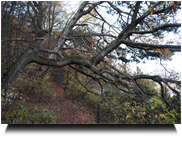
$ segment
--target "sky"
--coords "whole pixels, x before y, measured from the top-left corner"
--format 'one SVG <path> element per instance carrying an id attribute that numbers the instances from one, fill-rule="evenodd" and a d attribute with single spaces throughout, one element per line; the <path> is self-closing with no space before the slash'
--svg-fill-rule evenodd
<path id="1" fill-rule="evenodd" d="M 130 67 L 134 73 L 135 70 L 136 72 L 136 67 L 138 66 L 142 71 L 145 74 L 151 74 L 155 71 L 154 70 L 158 69 L 156 70 L 163 70 L 164 72 L 164 68 L 161 66 L 159 61 L 153 60 L 153 61 L 151 60 L 147 60 L 145 64 L 141 63 L 136 64 L 136 62 L 130 63 Z M 172 56 L 172 61 L 162 61 L 162 64 L 164 64 L 168 70 L 173 69 L 175 69 L 176 72 L 181 72 L 181 53 L 177 52 L 176 52 L 174 56 Z"/>
<path id="2" fill-rule="evenodd" d="M 147 74 L 152 74 L 154 70 L 158 69 L 157 70 L 159 71 L 160 70 L 164 71 L 164 69 L 160 64 L 160 62 L 155 60 L 155 61 L 148 60 L 145 64 L 141 63 L 137 64 L 135 63 L 131 63 L 130 65 L 130 69 L 131 67 L 132 71 L 135 71 L 137 66 L 146 74 L 149 73 Z M 172 61 L 162 61 L 162 65 L 163 63 L 167 69 L 168 70 L 172 69 L 176 71 L 176 72 L 180 72 L 181 74 L 181 65 L 182 61 L 181 56 L 181 52 L 175 52 L 175 53 L 172 57 Z M 172 33 L 172 34 L 167 35 L 165 38 L 166 41 L 172 39 L 180 38 L 178 36 Z M 177 19 L 179 19 L 179 20 L 181 24 L 181 10 L 178 14 Z M 179 28 L 180 32 L 179 36 L 180 35 L 181 37 L 181 28 Z"/>
<path id="3" fill-rule="evenodd" d="M 129 63 L 130 69 L 131 67 L 132 72 L 135 72 L 137 67 L 137 66 L 141 69 L 144 74 L 153 74 L 154 76 L 154 71 L 156 70 L 161 71 L 165 71 L 163 67 L 161 66 L 159 61 L 155 60 L 147 60 L 145 64 L 144 63 L 140 63 L 136 64 L 136 62 Z M 176 72 L 180 72 L 181 74 L 181 52 L 176 52 L 175 55 L 172 56 L 172 61 L 162 61 L 162 64 L 164 64 L 168 70 L 172 69 L 176 71 Z M 76 5 L 80 2 L 78 1 L 71 1 L 71 6 L 70 4 L 69 10 L 73 11 L 77 9 L 75 8 L 78 8 L 78 5 Z M 176 36 L 174 34 L 170 34 L 164 39 L 168 40 L 172 39 Z M 180 18 L 181 13 L 182 12 L 180 12 L 177 18 L 178 20 L 179 18 L 181 22 L 181 16 Z M 103 10 L 103 14 L 105 11 L 106 10 Z M 181 32 L 180 35 L 181 37 Z M 181 31 L 181 28 L 180 29 Z"/>

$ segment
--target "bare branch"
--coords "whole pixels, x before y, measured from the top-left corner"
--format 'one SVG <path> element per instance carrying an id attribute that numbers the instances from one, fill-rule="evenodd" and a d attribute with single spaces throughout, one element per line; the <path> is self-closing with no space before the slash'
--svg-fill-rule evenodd
<path id="1" fill-rule="evenodd" d="M 153 33 L 159 30 L 165 29 L 171 27 L 181 27 L 181 24 L 166 24 L 162 25 L 158 26 L 160 27 L 154 28 L 152 30 L 148 31 L 136 31 L 130 32 L 128 33 L 137 34 L 144 34 Z"/>
<path id="2" fill-rule="evenodd" d="M 110 34 L 98 33 L 90 33 L 86 34 L 88 33 L 84 33 L 82 34 L 78 34 L 70 35 L 70 37 L 65 38 L 67 39 L 71 39 L 69 38 L 72 37 L 72 39 L 75 37 L 83 37 L 88 36 L 86 37 L 99 36 L 104 36 L 116 38 L 116 36 Z"/>
<path id="3" fill-rule="evenodd" d="M 131 14 L 126 12 L 122 11 L 114 5 L 109 1 L 107 3 L 115 10 L 119 13 L 122 13 L 127 15 L 132 16 Z"/>
<path id="4" fill-rule="evenodd" d="M 68 57 L 63 58 L 59 60 L 56 60 L 43 57 L 39 56 L 35 54 L 31 54 L 33 55 L 30 55 L 30 60 L 31 62 L 35 62 L 39 64 L 51 66 L 60 67 L 72 64 L 75 64 L 84 66 L 88 68 L 92 67 L 92 63 L 91 60 L 88 59 L 84 57 L 76 55 L 72 55 Z M 51 52 L 53 52 L 57 54 L 58 54 L 57 52 L 53 51 Z"/>
<path id="5" fill-rule="evenodd" d="M 163 49 L 167 48 L 173 52 L 181 52 L 181 45 L 157 45 L 145 43 L 137 43 L 129 41 L 123 40 L 122 43 L 126 44 L 128 46 L 135 48 L 146 50 L 152 50 L 158 48 L 159 49 Z"/>
<path id="6" fill-rule="evenodd" d="M 96 95 L 100 95 L 98 94 L 94 92 L 93 92 L 86 87 L 79 79 L 77 75 L 77 71 L 75 71 L 75 74 L 76 78 L 78 81 L 87 91 Z"/>
<path id="7" fill-rule="evenodd" d="M 151 79 L 155 81 L 160 81 L 163 79 L 164 80 L 167 82 L 179 84 L 181 84 L 181 81 L 174 80 L 160 77 L 161 76 L 156 75 L 152 76 L 148 75 L 136 75 L 138 76 L 133 76 L 131 77 L 135 80 L 140 79 Z M 156 80 L 156 79 L 157 79 L 158 80 Z"/>
<path id="8" fill-rule="evenodd" d="M 137 1 L 135 7 L 134 13 L 132 17 L 132 20 L 130 28 L 131 27 L 132 30 L 134 28 L 137 15 L 137 14 L 139 10 L 139 8 L 141 1 Z"/>
<path id="9" fill-rule="evenodd" d="M 64 58 L 64 57 L 61 52 L 62 51 L 58 51 L 47 49 L 40 49 L 39 52 L 44 52 L 52 54 L 56 54 L 61 57 Z"/>
<path id="10" fill-rule="evenodd" d="M 101 15 L 96 9 L 94 9 L 101 19 L 103 21 L 107 24 L 117 33 L 119 33 L 114 29 L 115 27 L 109 24 Z M 93 15 L 92 14 L 92 16 L 93 16 Z"/>
<path id="11" fill-rule="evenodd" d="M 161 82 L 160 81 L 156 81 L 160 84 L 161 88 L 161 96 L 164 101 L 168 106 L 169 107 L 173 110 L 174 109 L 168 102 L 165 98 L 164 95 L 164 88 Z"/>

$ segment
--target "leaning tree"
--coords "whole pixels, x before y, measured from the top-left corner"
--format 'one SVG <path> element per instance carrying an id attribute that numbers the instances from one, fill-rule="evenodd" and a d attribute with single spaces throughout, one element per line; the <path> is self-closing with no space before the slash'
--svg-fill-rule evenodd
<path id="1" fill-rule="evenodd" d="M 173 52 L 181 52 L 181 44 L 175 40 L 164 44 L 165 35 L 170 32 L 178 33 L 178 28 L 182 25 L 177 21 L 176 14 L 181 8 L 181 2 L 164 2 L 160 1 L 154 2 L 136 2 L 122 1 L 112 2 L 108 1 L 90 2 L 86 1 L 81 3 L 75 13 L 68 19 L 66 24 L 63 29 L 59 30 L 59 35 L 55 36 L 54 44 L 49 43 L 49 47 L 45 48 L 44 45 L 50 38 L 54 31 L 53 24 L 46 30 L 42 24 L 45 16 L 44 11 L 47 9 L 52 10 L 52 15 L 55 10 L 50 7 L 50 4 L 45 4 L 34 2 L 30 2 L 24 3 L 27 8 L 21 10 L 25 11 L 29 25 L 33 27 L 34 30 L 30 34 L 34 33 L 35 39 L 28 42 L 28 47 L 25 52 L 21 54 L 11 66 L 4 81 L 2 81 L 2 90 L 8 90 L 21 72 L 29 63 L 36 63 L 41 65 L 48 69 L 50 67 L 61 67 L 69 65 L 73 69 L 97 82 L 100 86 L 101 94 L 104 95 L 104 85 L 108 83 L 113 85 L 121 91 L 130 92 L 129 82 L 133 84 L 139 95 L 145 96 L 145 92 L 138 82 L 138 80 L 145 79 L 149 79 L 159 84 L 161 89 L 161 96 L 162 98 L 169 108 L 174 109 L 173 108 L 164 97 L 164 84 L 175 93 L 180 101 L 181 96 L 179 91 L 170 86 L 171 82 L 181 87 L 181 82 L 178 80 L 166 78 L 156 75 L 131 75 L 125 70 L 123 72 L 113 60 L 121 61 L 126 64 L 132 61 L 140 62 L 146 58 L 149 59 L 168 59 Z M 9 8 L 9 12 L 14 10 L 14 5 Z M 89 88 L 85 87 L 89 92 L 93 92 Z M 93 73 L 88 73 L 84 70 L 89 70 Z M 59 22 L 56 27 L 64 23 Z M 1 28 L 3 33 L 5 26 Z M 51 19 L 54 20 L 54 14 Z M 50 17 L 50 13 L 46 16 Z"/>

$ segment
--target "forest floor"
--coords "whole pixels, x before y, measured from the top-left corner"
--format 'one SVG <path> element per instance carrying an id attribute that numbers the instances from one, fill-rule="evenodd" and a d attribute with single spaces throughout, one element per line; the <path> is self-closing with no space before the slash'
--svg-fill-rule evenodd
<path id="1" fill-rule="evenodd" d="M 96 124 L 96 115 L 92 112 L 93 111 L 84 107 L 79 104 L 74 103 L 69 100 L 66 100 L 64 97 L 64 91 L 60 84 L 55 81 L 53 76 L 51 76 L 48 80 L 51 84 L 51 86 L 53 90 L 56 94 L 56 97 L 54 101 L 49 107 L 48 109 L 54 112 L 54 114 L 56 117 L 56 124 Z"/>

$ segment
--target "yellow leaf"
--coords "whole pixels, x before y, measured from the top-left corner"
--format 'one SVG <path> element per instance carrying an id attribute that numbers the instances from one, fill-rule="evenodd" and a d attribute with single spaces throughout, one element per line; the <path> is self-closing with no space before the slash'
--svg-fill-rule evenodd
<path id="1" fill-rule="evenodd" d="M 126 119 L 130 118 L 132 116 L 129 114 L 128 113 Z"/>
<path id="2" fill-rule="evenodd" d="M 154 109 L 156 108 L 153 106 L 151 106 L 152 111 Z"/>
<path id="3" fill-rule="evenodd" d="M 165 115 L 164 114 L 160 114 L 161 119 L 162 118 L 165 118 Z"/>

